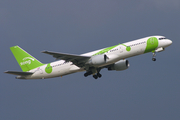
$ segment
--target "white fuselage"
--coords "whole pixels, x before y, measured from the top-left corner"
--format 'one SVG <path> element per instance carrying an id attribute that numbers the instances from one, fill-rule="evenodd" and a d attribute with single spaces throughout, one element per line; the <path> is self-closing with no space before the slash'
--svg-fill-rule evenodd
<path id="1" fill-rule="evenodd" d="M 144 38 L 121 44 L 118 45 L 112 49 L 104 53 L 105 54 L 106 54 L 108 58 L 105 64 L 96 67 L 101 67 L 109 65 L 114 63 L 122 59 L 125 59 L 134 56 L 142 54 L 144 54 L 147 46 L 147 40 L 151 37 L 147 37 L 145 38 Z M 85 71 L 85 69 L 83 67 L 81 68 L 75 65 L 71 62 L 65 62 L 64 60 L 61 60 L 50 63 L 50 64 L 52 67 L 52 72 L 50 73 L 46 73 L 45 70 L 46 66 L 47 68 L 47 64 L 29 71 L 29 72 L 33 72 L 35 74 L 27 76 L 26 79 L 39 79 L 50 78 L 55 77 L 62 76 L 73 73 L 78 72 Z M 165 40 L 158 40 L 158 44 L 159 43 L 157 48 L 164 48 L 170 45 L 168 40 L 167 39 Z M 95 51 L 83 54 L 81 55 L 84 56 L 92 56 L 97 53 L 103 50 L 104 49 L 100 49 Z M 158 38 L 159 38 L 164 36 L 154 36 Z M 129 51 L 127 47 L 131 47 Z"/>

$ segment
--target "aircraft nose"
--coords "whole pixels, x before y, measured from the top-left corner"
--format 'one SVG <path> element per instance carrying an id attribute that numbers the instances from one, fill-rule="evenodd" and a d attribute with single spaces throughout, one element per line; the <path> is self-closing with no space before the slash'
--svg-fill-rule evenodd
<path id="1" fill-rule="evenodd" d="M 172 44 L 172 41 L 168 39 L 167 41 L 166 39 L 166 43 L 168 46 Z"/>

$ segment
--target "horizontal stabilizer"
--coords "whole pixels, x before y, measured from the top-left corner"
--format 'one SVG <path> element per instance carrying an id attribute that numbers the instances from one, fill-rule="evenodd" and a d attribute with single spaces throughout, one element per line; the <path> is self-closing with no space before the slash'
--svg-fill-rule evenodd
<path id="1" fill-rule="evenodd" d="M 28 75 L 32 75 L 34 73 L 30 72 L 25 72 L 13 71 L 5 71 L 5 73 L 16 75 L 24 76 Z"/>

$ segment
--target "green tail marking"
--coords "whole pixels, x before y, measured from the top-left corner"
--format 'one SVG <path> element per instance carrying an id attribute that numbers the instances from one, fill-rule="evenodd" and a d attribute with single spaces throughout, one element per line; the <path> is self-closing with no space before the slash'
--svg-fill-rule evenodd
<path id="1" fill-rule="evenodd" d="M 43 64 L 32 56 L 18 46 L 12 46 L 14 47 L 10 47 L 10 49 L 12 52 L 17 61 L 23 72 L 26 72 L 30 70 L 38 67 L 43 65 L 45 64 Z"/>

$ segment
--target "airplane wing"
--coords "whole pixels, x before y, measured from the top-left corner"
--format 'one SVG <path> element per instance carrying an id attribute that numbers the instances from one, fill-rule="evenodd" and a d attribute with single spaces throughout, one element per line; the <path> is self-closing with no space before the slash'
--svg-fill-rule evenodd
<path id="1" fill-rule="evenodd" d="M 83 67 L 84 65 L 87 61 L 88 60 L 92 57 L 90 56 L 85 56 L 70 54 L 63 53 L 48 51 L 42 51 L 42 53 L 45 53 L 53 56 L 54 58 L 64 60 L 67 62 L 69 61 L 78 66 L 79 67 Z"/>
<path id="2" fill-rule="evenodd" d="M 16 75 L 20 75 L 23 76 L 28 75 L 32 75 L 34 73 L 30 72 L 25 72 L 13 71 L 5 71 L 5 73 Z"/>

